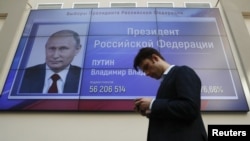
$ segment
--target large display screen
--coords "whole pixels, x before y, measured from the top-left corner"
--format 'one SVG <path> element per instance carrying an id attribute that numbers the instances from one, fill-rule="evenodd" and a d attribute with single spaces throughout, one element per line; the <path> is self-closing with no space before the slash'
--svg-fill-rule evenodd
<path id="1" fill-rule="evenodd" d="M 192 67 L 200 77 L 202 82 L 201 97 L 201 111 L 247 111 L 249 110 L 239 74 L 218 8 L 172 8 L 91 8 L 89 9 L 71 9 L 49 10 L 31 10 L 25 26 L 0 97 L 0 110 L 23 110 L 27 111 L 40 110 L 71 111 L 133 111 L 134 103 L 134 98 L 145 97 L 155 97 L 160 81 L 147 77 L 142 71 L 136 72 L 133 68 L 133 58 L 141 47 L 152 47 L 158 49 L 169 63 L 175 65 L 186 65 Z M 59 73 L 64 77 L 59 84 L 63 85 L 65 89 L 59 88 L 59 93 L 48 93 L 46 90 L 51 82 L 47 81 L 48 77 L 47 74 L 51 72 L 45 62 L 49 61 L 51 56 L 52 59 L 62 58 L 50 63 L 56 67 L 60 67 L 54 64 L 59 63 L 63 64 L 63 56 L 66 62 L 70 63 L 66 70 Z M 58 51 L 55 44 L 59 42 L 48 43 L 52 34 L 60 31 L 72 31 L 77 34 L 73 37 L 78 40 L 81 47 L 71 52 L 71 54 L 66 54 L 70 49 L 65 46 L 61 45 Z M 68 40 L 64 38 L 63 42 L 67 42 Z M 52 55 L 49 52 L 57 52 Z"/>

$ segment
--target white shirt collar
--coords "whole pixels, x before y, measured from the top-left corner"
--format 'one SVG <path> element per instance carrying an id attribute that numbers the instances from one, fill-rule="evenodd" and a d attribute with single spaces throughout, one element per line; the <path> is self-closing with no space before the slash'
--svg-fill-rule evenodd
<path id="1" fill-rule="evenodd" d="M 163 75 L 167 75 L 169 72 L 175 65 L 170 65 L 170 67 L 167 67 L 169 68 L 164 71 Z"/>
<path id="2" fill-rule="evenodd" d="M 66 77 L 69 70 L 69 66 L 67 67 L 63 70 L 58 73 L 57 73 L 60 77 L 60 78 L 64 83 L 66 81 Z M 50 78 L 54 73 L 46 64 L 46 80 L 49 80 Z"/>
<path id="3" fill-rule="evenodd" d="M 59 93 L 63 93 L 63 88 L 66 81 L 67 74 L 69 70 L 70 66 L 67 67 L 63 70 L 61 72 L 57 73 L 60 77 L 60 78 L 57 82 L 58 89 Z M 45 82 L 43 90 L 43 93 L 47 93 L 48 89 L 50 86 L 52 82 L 51 78 L 50 78 L 54 73 L 46 64 L 46 71 L 45 78 Z"/>

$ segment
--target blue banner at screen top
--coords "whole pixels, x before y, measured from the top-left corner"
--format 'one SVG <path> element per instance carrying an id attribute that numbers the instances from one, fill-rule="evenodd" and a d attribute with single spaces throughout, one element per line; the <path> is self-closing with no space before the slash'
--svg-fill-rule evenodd
<path id="1" fill-rule="evenodd" d="M 42 24 L 43 23 L 52 23 L 50 24 L 57 23 L 65 23 L 63 24 L 72 23 L 83 22 L 88 23 L 90 22 L 91 12 L 92 9 L 59 9 L 61 10 L 53 9 L 41 9 L 39 10 L 31 10 L 23 32 L 23 35 L 21 36 L 34 36 L 30 34 L 30 33 L 33 27 L 33 24 L 38 23 Z M 41 36 L 49 36 L 49 34 L 44 31 L 43 34 L 38 34 Z M 80 34 L 83 35 L 87 35 L 85 34 Z M 79 31 L 83 31 L 85 30 L 81 30 Z M 33 35 L 36 36 L 38 35 Z"/>

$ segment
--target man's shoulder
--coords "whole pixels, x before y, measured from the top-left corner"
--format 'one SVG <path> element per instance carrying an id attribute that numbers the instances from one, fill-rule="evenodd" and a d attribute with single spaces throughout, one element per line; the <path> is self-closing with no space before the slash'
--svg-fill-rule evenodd
<path id="1" fill-rule="evenodd" d="M 172 73 L 177 74 L 182 74 L 191 73 L 195 73 L 194 69 L 189 66 L 185 65 L 180 65 L 182 66 L 174 66 L 172 69 Z"/>
<path id="2" fill-rule="evenodd" d="M 45 74 L 45 64 L 37 64 L 39 65 L 32 66 L 25 69 L 25 77 L 35 77 L 36 76 Z"/>
<path id="3" fill-rule="evenodd" d="M 180 66 L 174 66 L 173 69 L 180 70 L 194 70 L 192 68 L 186 65 L 182 65 Z"/>
<path id="4" fill-rule="evenodd" d="M 28 67 L 28 68 L 25 69 L 28 70 L 35 70 L 40 69 L 38 70 L 45 69 L 45 64 L 39 64 L 37 65 Z"/>
<path id="5" fill-rule="evenodd" d="M 81 67 L 74 65 L 70 65 L 70 69 L 81 70 Z"/>

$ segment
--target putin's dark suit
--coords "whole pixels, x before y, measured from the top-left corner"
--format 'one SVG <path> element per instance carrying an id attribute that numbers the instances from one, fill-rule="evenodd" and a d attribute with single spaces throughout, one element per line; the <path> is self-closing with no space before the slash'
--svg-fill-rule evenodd
<path id="1" fill-rule="evenodd" d="M 201 87 L 201 83 L 200 79 L 192 69 L 186 66 L 174 66 L 164 78 L 158 90 L 156 98 L 153 104 L 151 109 L 151 113 L 148 117 L 149 119 L 148 136 L 147 141 L 207 141 L 207 135 L 200 112 L 200 106 L 201 102 L 200 97 Z"/>
<path id="2" fill-rule="evenodd" d="M 23 78 L 19 93 L 42 93 L 44 85 L 45 77 L 45 73 L 46 65 L 44 64 L 40 64 L 26 69 Z M 76 93 L 78 92 L 79 82 L 81 74 L 81 68 L 76 66 L 70 65 L 69 71 L 66 77 L 66 81 L 63 89 L 63 93 Z"/>

